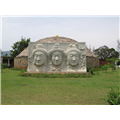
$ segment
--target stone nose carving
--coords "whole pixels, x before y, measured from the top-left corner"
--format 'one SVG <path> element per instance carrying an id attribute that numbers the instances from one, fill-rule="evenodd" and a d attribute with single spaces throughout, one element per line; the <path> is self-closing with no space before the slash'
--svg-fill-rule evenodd
<path id="1" fill-rule="evenodd" d="M 74 62 L 76 59 L 76 57 L 74 55 L 72 59 Z"/>
<path id="2" fill-rule="evenodd" d="M 37 58 L 37 61 L 41 61 L 39 60 L 41 59 L 39 55 Z"/>
<path id="3" fill-rule="evenodd" d="M 58 56 L 55 56 L 55 60 L 58 61 Z"/>

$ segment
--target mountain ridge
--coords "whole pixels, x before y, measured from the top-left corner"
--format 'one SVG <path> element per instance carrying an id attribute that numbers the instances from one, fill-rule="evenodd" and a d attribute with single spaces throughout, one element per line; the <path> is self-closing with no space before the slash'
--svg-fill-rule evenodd
<path id="1" fill-rule="evenodd" d="M 10 51 L 2 51 L 1 56 L 5 56 L 6 53 L 8 58 L 9 56 L 10 58 Z"/>

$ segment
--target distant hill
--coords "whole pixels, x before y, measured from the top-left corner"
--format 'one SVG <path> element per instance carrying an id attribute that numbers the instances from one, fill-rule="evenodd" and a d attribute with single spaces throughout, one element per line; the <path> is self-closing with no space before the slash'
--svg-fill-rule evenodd
<path id="1" fill-rule="evenodd" d="M 1 56 L 5 56 L 6 52 L 7 54 L 7 56 L 10 57 L 10 51 L 2 51 Z"/>

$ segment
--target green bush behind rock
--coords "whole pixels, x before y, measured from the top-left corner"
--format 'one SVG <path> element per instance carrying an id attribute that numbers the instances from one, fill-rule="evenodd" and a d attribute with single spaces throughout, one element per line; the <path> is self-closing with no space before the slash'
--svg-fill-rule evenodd
<path id="1" fill-rule="evenodd" d="M 1 69 L 8 68 L 8 64 L 6 63 L 2 63 L 1 65 Z"/>
<path id="2" fill-rule="evenodd" d="M 51 73 L 52 74 L 42 73 L 35 74 L 29 73 L 25 73 L 24 69 L 23 71 L 22 69 L 21 72 L 17 75 L 21 76 L 30 77 L 43 78 L 72 78 L 70 77 L 75 78 L 83 77 L 81 78 L 86 77 L 91 77 L 92 76 L 91 73 L 85 74 L 79 74 L 81 73 L 77 74 L 71 73 L 65 74 L 67 73 L 62 74 L 58 73 L 55 74 Z"/>

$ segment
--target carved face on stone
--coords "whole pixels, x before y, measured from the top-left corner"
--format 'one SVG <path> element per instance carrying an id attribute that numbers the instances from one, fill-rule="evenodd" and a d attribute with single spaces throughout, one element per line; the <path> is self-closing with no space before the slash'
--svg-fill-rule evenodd
<path id="1" fill-rule="evenodd" d="M 55 65 L 60 65 L 62 61 L 62 54 L 59 52 L 53 52 L 52 57 L 52 63 Z"/>
<path id="2" fill-rule="evenodd" d="M 79 56 L 78 52 L 74 51 L 71 51 L 68 55 L 68 61 L 71 66 L 77 66 L 79 63 Z"/>
<path id="3" fill-rule="evenodd" d="M 46 60 L 46 57 L 44 53 L 42 52 L 35 52 L 34 57 L 34 64 L 38 66 L 39 66 L 43 65 Z"/>

